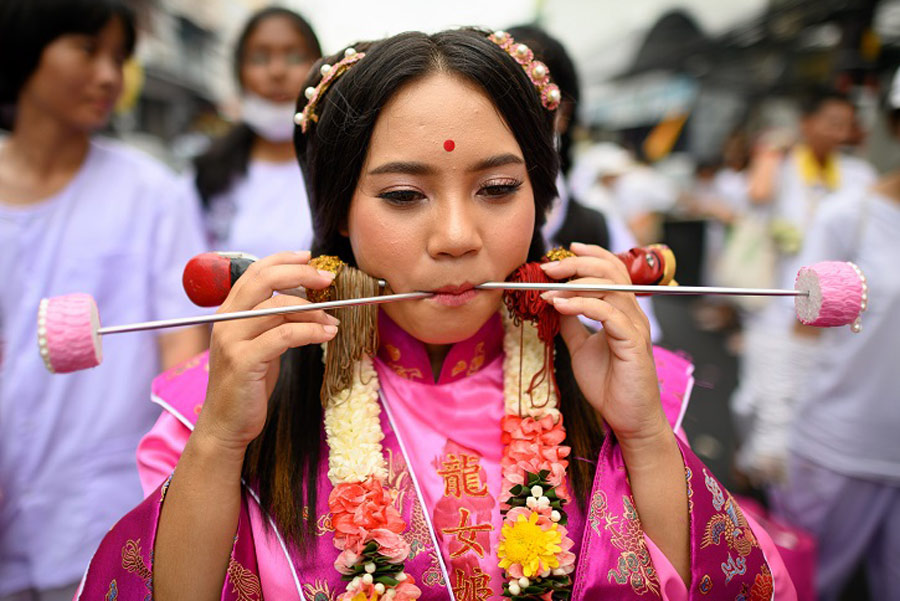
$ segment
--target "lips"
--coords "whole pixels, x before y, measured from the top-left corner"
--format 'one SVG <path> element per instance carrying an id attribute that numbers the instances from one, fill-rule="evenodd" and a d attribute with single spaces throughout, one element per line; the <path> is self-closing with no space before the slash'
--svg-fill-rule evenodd
<path id="1" fill-rule="evenodd" d="M 460 285 L 448 285 L 431 291 L 437 294 L 458 295 L 473 289 L 474 285 L 468 282 Z"/>
<path id="2" fill-rule="evenodd" d="M 478 291 L 475 289 L 473 284 L 467 282 L 460 285 L 449 285 L 433 290 L 434 295 L 431 299 L 436 303 L 447 306 L 460 306 L 465 304 L 475 297 Z"/>

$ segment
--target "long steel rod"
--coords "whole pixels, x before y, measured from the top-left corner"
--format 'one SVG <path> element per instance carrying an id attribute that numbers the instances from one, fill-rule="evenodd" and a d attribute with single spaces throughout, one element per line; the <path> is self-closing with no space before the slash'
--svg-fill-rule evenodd
<path id="1" fill-rule="evenodd" d="M 254 310 L 250 310 L 193 317 L 171 319 L 143 322 L 118 326 L 102 327 L 97 331 L 100 335 L 130 332 L 194 325 L 247 318 L 320 310 L 332 309 L 367 304 L 380 304 L 396 301 L 425 298 L 434 295 L 430 292 L 412 292 L 397 294 L 305 304 Z"/>
<path id="2" fill-rule="evenodd" d="M 419 299 L 433 296 L 433 292 L 410 292 L 395 294 L 324 302 L 256 310 L 250 310 L 201 316 L 143 322 L 118 326 L 103 327 L 98 330 L 98 334 L 102 335 L 194 325 L 247 318 L 320 310 L 334 309 L 358 305 L 377 304 L 406 300 Z M 558 283 L 531 283 L 489 282 L 474 287 L 480 289 L 549 290 L 584 292 L 623 292 L 664 295 L 702 295 L 706 294 L 736 296 L 808 296 L 808 292 L 795 290 L 709 287 L 628 285 L 601 285 Z"/>
<path id="3" fill-rule="evenodd" d="M 555 290 L 589 292 L 624 292 L 663 295 L 717 295 L 740 296 L 808 296 L 808 292 L 804 291 L 783 289 L 731 288 L 721 287 L 689 286 L 620 285 L 607 284 L 597 285 L 561 283 L 488 282 L 474 287 L 481 289 L 543 290 Z"/>

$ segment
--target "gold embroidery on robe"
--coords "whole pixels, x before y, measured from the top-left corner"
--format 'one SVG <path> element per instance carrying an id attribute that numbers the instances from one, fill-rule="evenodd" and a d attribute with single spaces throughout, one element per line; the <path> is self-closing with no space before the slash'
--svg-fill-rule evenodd
<path id="1" fill-rule="evenodd" d="M 464 372 L 468 376 L 470 376 L 478 371 L 484 363 L 485 357 L 485 344 L 484 341 L 477 343 L 473 351 L 473 356 L 469 362 L 461 359 L 456 363 L 451 371 L 451 376 L 455 377 Z"/>
<path id="2" fill-rule="evenodd" d="M 115 579 L 110 581 L 108 591 L 104 598 L 104 601 L 117 601 L 118 595 L 117 583 Z"/>
<path id="3" fill-rule="evenodd" d="M 739 507 L 730 494 L 724 493 L 718 484 L 704 468 L 705 483 L 707 488 L 713 495 L 713 505 L 717 512 L 708 520 L 700 546 L 701 549 L 720 544 L 724 539 L 729 549 L 738 553 L 739 557 L 746 557 L 751 553 L 752 549 L 758 547 L 758 541 Z"/>
<path id="4" fill-rule="evenodd" d="M 227 575 L 232 587 L 232 592 L 237 595 L 237 601 L 245 601 L 262 600 L 262 595 L 261 584 L 257 575 L 243 567 L 239 562 L 232 557 L 227 568 Z"/>
<path id="5" fill-rule="evenodd" d="M 390 363 L 387 365 L 402 378 L 410 380 L 424 380 L 421 370 L 417 368 L 406 368 L 398 364 Z"/>
<path id="6" fill-rule="evenodd" d="M 150 581 L 152 577 L 152 572 L 147 566 L 141 554 L 140 539 L 135 540 L 128 540 L 123 547 L 121 553 L 123 569 L 129 572 L 137 575 L 146 582 Z"/>
<path id="7" fill-rule="evenodd" d="M 330 590 L 328 583 L 324 580 L 317 580 L 312 584 L 304 584 L 303 587 L 304 596 L 310 601 L 335 601 L 334 592 Z"/>
<path id="8" fill-rule="evenodd" d="M 332 514 L 329 512 L 320 515 L 317 520 L 316 533 L 317 536 L 322 536 L 329 532 L 334 532 L 334 527 L 332 521 Z"/>
<path id="9" fill-rule="evenodd" d="M 602 536 L 602 530 L 609 531 L 611 544 L 621 551 L 616 568 L 610 569 L 607 576 L 609 581 L 624 585 L 629 585 L 639 595 L 650 593 L 656 596 L 660 595 L 658 577 L 645 543 L 640 521 L 635 508 L 633 499 L 629 496 L 623 496 L 624 513 L 619 521 L 619 517 L 608 512 L 608 502 L 604 491 L 598 490 L 592 498 L 588 519 L 591 526 L 598 535 Z"/>

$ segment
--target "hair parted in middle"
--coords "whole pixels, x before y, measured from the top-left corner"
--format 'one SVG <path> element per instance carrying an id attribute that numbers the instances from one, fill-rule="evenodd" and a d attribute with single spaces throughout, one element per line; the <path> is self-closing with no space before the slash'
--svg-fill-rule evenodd
<path id="1" fill-rule="evenodd" d="M 555 182 L 559 160 L 553 142 L 553 114 L 542 106 L 541 97 L 519 63 L 488 38 L 489 32 L 473 29 L 459 29 L 430 34 L 409 31 L 378 42 L 355 44 L 353 48 L 367 55 L 333 83 L 317 106 L 318 119 L 304 134 L 299 127 L 295 129 L 295 146 L 305 178 L 314 225 L 313 254 L 336 255 L 349 265 L 357 265 L 348 240 L 341 233 L 368 149 L 372 133 L 381 110 L 402 87 L 429 75 L 441 73 L 462 78 L 476 85 L 486 93 L 514 135 L 522 151 L 534 193 L 536 219 L 528 260 L 538 260 L 544 251 L 541 230 L 546 213 L 557 194 Z M 316 86 L 322 77 L 321 64 L 335 64 L 345 56 L 342 52 L 324 58 L 312 68 L 306 86 Z M 307 99 L 301 94 L 296 112 L 303 111 Z"/>

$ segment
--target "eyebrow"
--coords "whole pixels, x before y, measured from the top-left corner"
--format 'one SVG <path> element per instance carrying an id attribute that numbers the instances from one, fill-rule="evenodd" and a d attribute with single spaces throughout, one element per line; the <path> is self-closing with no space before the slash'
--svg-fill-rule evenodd
<path id="1" fill-rule="evenodd" d="M 369 171 L 368 175 L 395 174 L 402 174 L 422 176 L 428 175 L 432 175 L 437 171 L 434 167 L 425 163 L 410 161 L 394 161 L 379 166 Z M 524 160 L 520 157 L 511 153 L 505 153 L 487 158 L 476 163 L 469 168 L 469 172 L 477 172 L 508 165 L 515 164 L 524 164 Z"/>

